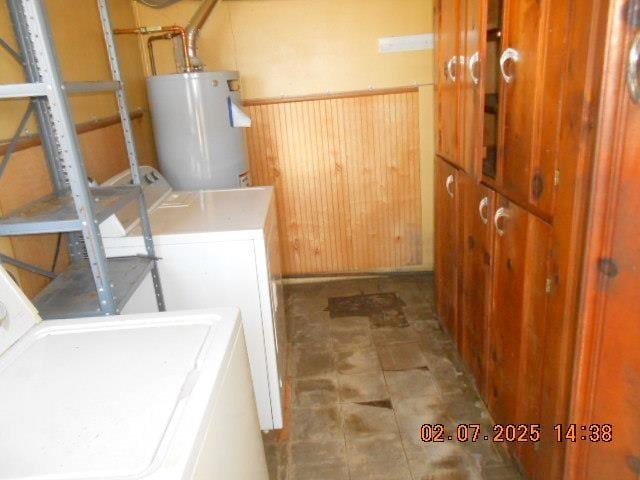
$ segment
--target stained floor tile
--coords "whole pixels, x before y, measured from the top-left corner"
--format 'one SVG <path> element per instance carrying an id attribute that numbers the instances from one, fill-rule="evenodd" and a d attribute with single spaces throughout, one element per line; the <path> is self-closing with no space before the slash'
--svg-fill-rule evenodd
<path id="1" fill-rule="evenodd" d="M 344 375 L 338 373 L 338 389 L 339 397 L 341 402 L 361 402 L 385 399 L 389 397 L 384 376 L 380 373 L 372 373 L 370 374 Z"/>
<path id="2" fill-rule="evenodd" d="M 384 374 L 392 398 L 399 400 L 410 397 L 431 399 L 435 402 L 442 401 L 441 393 L 438 387 L 436 379 L 431 371 L 426 367 L 423 368 L 397 371 L 386 371 Z"/>
<path id="3" fill-rule="evenodd" d="M 336 330 L 331 332 L 330 336 L 333 348 L 337 351 L 351 351 L 363 348 L 367 348 L 372 346 L 371 334 L 368 327 L 357 327 L 359 328 Z"/>
<path id="4" fill-rule="evenodd" d="M 339 373 L 344 374 L 356 374 L 380 372 L 381 368 L 376 348 L 370 347 L 361 348 L 347 349 L 337 352 L 337 359 L 336 368 Z"/>
<path id="5" fill-rule="evenodd" d="M 414 329 L 408 324 L 401 327 L 381 327 L 372 329 L 372 338 L 375 345 L 383 345 L 397 343 L 404 343 L 418 341 L 418 335 Z"/>
<path id="6" fill-rule="evenodd" d="M 347 440 L 347 458 L 352 479 L 375 479 L 379 478 L 386 479 L 411 479 L 408 462 L 398 435 L 378 435 L 352 440 Z"/>
<path id="7" fill-rule="evenodd" d="M 340 413 L 337 406 L 314 409 L 294 409 L 292 415 L 293 428 L 292 437 L 292 441 L 327 441 L 338 440 L 342 437 Z"/>
<path id="8" fill-rule="evenodd" d="M 290 467 L 287 480 L 350 480 L 349 471 L 345 462 L 338 462 L 337 464 L 317 465 L 294 465 Z"/>
<path id="9" fill-rule="evenodd" d="M 347 440 L 353 440 L 371 435 L 396 434 L 399 432 L 398 427 L 393 409 L 378 406 L 355 404 L 341 404 L 342 427 Z"/>
<path id="10" fill-rule="evenodd" d="M 287 333 L 291 344 L 287 375 L 292 397 L 285 413 L 285 430 L 265 435 L 265 446 L 271 480 L 518 480 L 522 478 L 502 449 L 491 443 L 423 442 L 419 432 L 423 424 L 443 424 L 451 434 L 458 423 L 477 423 L 491 429 L 491 419 L 456 351 L 454 343 L 434 316 L 433 279 L 431 275 L 411 274 L 286 285 Z"/>
<path id="11" fill-rule="evenodd" d="M 305 378 L 294 381 L 294 400 L 293 402 L 294 408 L 305 408 L 322 407 L 338 402 L 338 391 L 335 376 L 326 376 L 328 377 L 310 378 Z"/>
<path id="12" fill-rule="evenodd" d="M 428 366 L 427 360 L 418 342 L 408 342 L 404 343 L 400 343 L 381 345 L 378 346 L 380 360 L 383 370 L 388 371 L 392 371 L 414 369 Z"/>
<path id="13" fill-rule="evenodd" d="M 299 378 L 319 376 L 330 374 L 335 372 L 336 363 L 334 353 L 326 349 L 312 349 L 301 346 L 293 349 L 292 356 L 293 361 L 291 368 L 293 376 Z"/>
<path id="14" fill-rule="evenodd" d="M 343 439 L 321 442 L 300 442 L 292 443 L 290 449 L 290 462 L 294 465 L 317 465 L 334 464 L 344 462 L 346 457 L 345 444 Z"/>

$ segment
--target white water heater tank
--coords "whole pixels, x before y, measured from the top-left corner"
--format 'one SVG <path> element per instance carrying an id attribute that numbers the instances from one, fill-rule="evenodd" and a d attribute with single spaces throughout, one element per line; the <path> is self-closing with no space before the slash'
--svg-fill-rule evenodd
<path id="1" fill-rule="evenodd" d="M 250 120 L 240 108 L 239 76 L 237 72 L 219 71 L 152 76 L 147 79 L 147 83 L 155 138 L 160 169 L 175 190 L 200 190 L 230 188 L 250 186 L 246 143 L 243 128 L 250 126 Z"/>

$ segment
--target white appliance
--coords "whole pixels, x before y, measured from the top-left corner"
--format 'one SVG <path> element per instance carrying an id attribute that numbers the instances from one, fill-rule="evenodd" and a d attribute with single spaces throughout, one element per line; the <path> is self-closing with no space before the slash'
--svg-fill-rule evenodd
<path id="1" fill-rule="evenodd" d="M 36 311 L 4 269 L 0 268 L 0 480 L 69 479 L 126 479 L 169 480 L 183 479 L 268 480 L 268 475 L 253 395 L 244 339 L 238 309 L 221 309 L 193 312 L 161 313 L 104 318 L 58 320 L 41 323 Z"/>
<path id="2" fill-rule="evenodd" d="M 162 175 L 150 167 L 142 167 L 142 174 L 152 230 L 167 310 L 178 310 L 219 306 L 239 307 L 241 311 L 261 428 L 267 430 L 282 428 L 286 344 L 276 209 L 273 189 L 269 187 L 207 191 L 173 191 Z M 135 204 L 130 204 L 101 225 L 106 252 L 109 257 L 128 256 L 145 252 Z M 150 275 L 129 301 L 124 313 L 146 312 L 154 297 L 151 280 Z M 108 181 L 106 185 L 126 185 L 131 179 L 127 170 Z"/>
<path id="3" fill-rule="evenodd" d="M 161 170 L 174 188 L 184 190 L 236 188 L 250 185 L 247 148 L 243 128 L 251 126 L 251 121 L 241 108 L 238 72 L 218 71 L 173 74 L 147 77 L 147 85 L 157 150 Z"/>

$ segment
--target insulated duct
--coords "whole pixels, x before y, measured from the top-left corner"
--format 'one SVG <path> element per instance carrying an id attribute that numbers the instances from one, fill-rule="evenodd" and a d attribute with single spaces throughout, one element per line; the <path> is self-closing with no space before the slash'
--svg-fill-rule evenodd
<path id="1" fill-rule="evenodd" d="M 178 2 L 179 0 L 138 0 L 138 2 L 150 7 L 155 8 L 163 8 Z"/>
<path id="2" fill-rule="evenodd" d="M 189 62 L 194 70 L 198 70 L 199 71 L 203 69 L 202 61 L 197 57 L 197 38 L 201 29 L 219 0 L 204 0 L 186 27 L 186 51 L 189 58 Z"/>

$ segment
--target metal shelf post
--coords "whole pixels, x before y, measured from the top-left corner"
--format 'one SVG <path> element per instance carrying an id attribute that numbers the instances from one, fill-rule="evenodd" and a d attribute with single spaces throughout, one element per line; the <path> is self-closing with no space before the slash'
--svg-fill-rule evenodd
<path id="1" fill-rule="evenodd" d="M 141 185 L 137 152 L 126 95 L 124 88 L 120 88 L 116 92 L 118 107 L 122 125 L 126 148 L 134 185 Z M 144 195 L 139 195 L 139 213 L 147 255 L 154 260 L 151 272 L 158 306 L 161 311 L 165 310 L 164 300 L 156 258 L 149 217 Z M 109 8 L 107 0 L 97 0 L 113 80 L 123 86 L 123 81 L 118 58 Z"/>
<path id="2" fill-rule="evenodd" d="M 61 72 L 43 0 L 8 0 L 8 5 L 21 53 L 9 51 L 16 59 L 24 64 L 27 79 L 30 83 L 0 86 L 0 98 L 30 98 L 35 106 L 43 144 L 56 194 L 36 201 L 0 220 L 0 235 L 19 235 L 50 232 L 70 232 L 70 250 L 74 261 L 68 271 L 59 277 L 35 299 L 36 306 L 39 298 L 44 309 L 55 319 L 71 305 L 70 315 L 118 314 L 126 301 L 141 282 L 147 272 L 151 270 L 159 309 L 164 311 L 164 303 L 147 210 L 141 185 L 134 139 L 106 1 L 98 0 L 113 79 L 103 82 L 76 82 L 64 83 Z M 68 95 L 78 92 L 94 93 L 104 91 L 116 92 L 130 166 L 135 185 L 118 189 L 90 188 L 69 102 Z M 107 259 L 99 229 L 99 222 L 129 201 L 138 200 L 147 256 Z M 87 288 L 87 280 L 92 277 L 95 284 L 95 293 Z"/>

